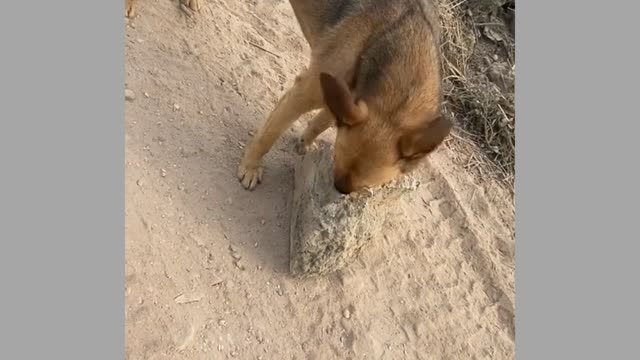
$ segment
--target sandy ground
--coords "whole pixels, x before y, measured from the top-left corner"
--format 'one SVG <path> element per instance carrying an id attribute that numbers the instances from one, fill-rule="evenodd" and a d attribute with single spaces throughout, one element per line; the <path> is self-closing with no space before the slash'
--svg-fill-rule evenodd
<path id="1" fill-rule="evenodd" d="M 463 171 L 453 145 L 442 146 L 420 173 L 425 185 L 412 202 L 394 210 L 397 215 L 386 234 L 375 241 L 351 267 L 332 276 L 310 280 L 296 280 L 288 276 L 289 222 L 293 180 L 293 163 L 298 160 L 292 145 L 305 123 L 300 121 L 265 159 L 266 180 L 255 192 L 244 191 L 234 175 L 244 145 L 307 60 L 307 49 L 287 0 L 205 0 L 200 14 L 188 17 L 172 0 L 141 0 L 137 18 L 128 21 L 126 39 L 126 87 L 136 94 L 126 105 L 126 359 L 514 359 L 514 212 L 511 198 L 497 186 L 479 182 Z"/>

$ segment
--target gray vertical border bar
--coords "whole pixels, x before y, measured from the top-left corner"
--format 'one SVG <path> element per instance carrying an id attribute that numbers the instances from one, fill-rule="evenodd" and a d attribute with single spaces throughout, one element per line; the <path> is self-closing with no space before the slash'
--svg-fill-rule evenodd
<path id="1" fill-rule="evenodd" d="M 554 1 L 537 0 L 517 2 L 517 165 L 516 198 L 517 213 L 516 306 L 517 358 L 521 360 L 560 359 L 640 359 L 638 347 L 640 292 L 638 209 L 639 165 L 638 154 L 638 67 L 640 63 L 637 18 L 639 4 L 630 2 Z"/>
<path id="2" fill-rule="evenodd" d="M 5 1 L 0 9 L 0 359 L 124 359 L 124 1 L 53 1 Z"/>

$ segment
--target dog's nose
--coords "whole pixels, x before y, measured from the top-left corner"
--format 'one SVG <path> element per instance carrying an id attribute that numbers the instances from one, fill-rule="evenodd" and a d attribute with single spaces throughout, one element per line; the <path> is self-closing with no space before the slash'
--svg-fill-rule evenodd
<path id="1" fill-rule="evenodd" d="M 347 176 L 343 177 L 337 178 L 334 181 L 334 186 L 336 190 L 343 194 L 348 194 L 352 192 L 351 182 L 349 178 Z"/>

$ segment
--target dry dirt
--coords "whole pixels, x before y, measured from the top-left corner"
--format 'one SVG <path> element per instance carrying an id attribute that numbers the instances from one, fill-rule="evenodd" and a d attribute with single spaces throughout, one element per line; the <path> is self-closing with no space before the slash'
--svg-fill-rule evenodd
<path id="1" fill-rule="evenodd" d="M 130 91 L 126 106 L 126 359 L 514 359 L 514 278 L 514 213 L 511 196 L 493 183 L 478 181 L 453 160 L 458 156 L 448 145 L 439 149 L 419 174 L 424 184 L 414 200 L 393 210 L 397 215 L 383 236 L 365 250 L 357 263 L 335 275 L 298 281 L 288 275 L 289 242 L 288 238 L 294 162 L 299 160 L 292 147 L 304 124 L 303 120 L 287 134 L 265 159 L 265 182 L 253 192 L 244 191 L 234 175 L 243 147 L 301 68 L 305 66 L 308 51 L 287 0 L 204 0 L 199 14 L 189 17 L 173 0 L 140 0 L 137 17 L 126 22 L 126 86 Z"/>

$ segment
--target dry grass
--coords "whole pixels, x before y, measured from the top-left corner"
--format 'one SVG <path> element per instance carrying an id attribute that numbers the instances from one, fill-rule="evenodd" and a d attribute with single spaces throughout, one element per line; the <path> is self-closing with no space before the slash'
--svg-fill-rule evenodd
<path id="1" fill-rule="evenodd" d="M 474 146 L 476 151 L 470 153 L 467 168 L 476 169 L 485 178 L 489 176 L 498 180 L 513 190 L 513 184 L 515 173 L 515 124 L 514 93 L 505 93 L 488 79 L 477 65 L 483 62 L 482 57 L 486 55 L 477 50 L 478 30 L 479 24 L 466 13 L 465 4 L 468 0 L 438 0 L 437 5 L 442 27 L 442 46 L 445 98 L 444 111 L 454 118 L 457 125 L 453 138 L 466 143 L 465 147 Z M 509 58 L 513 48 L 508 48 L 507 53 Z M 510 42 L 507 47 L 515 45 Z"/>
<path id="2" fill-rule="evenodd" d="M 464 78 L 468 61 L 472 55 L 475 44 L 476 38 L 472 31 L 473 30 L 462 15 L 462 6 L 467 0 L 438 0 L 437 6 L 442 28 L 442 43 L 441 48 L 444 60 L 445 73 L 447 77 L 452 77 L 456 78 L 460 77 Z"/>

